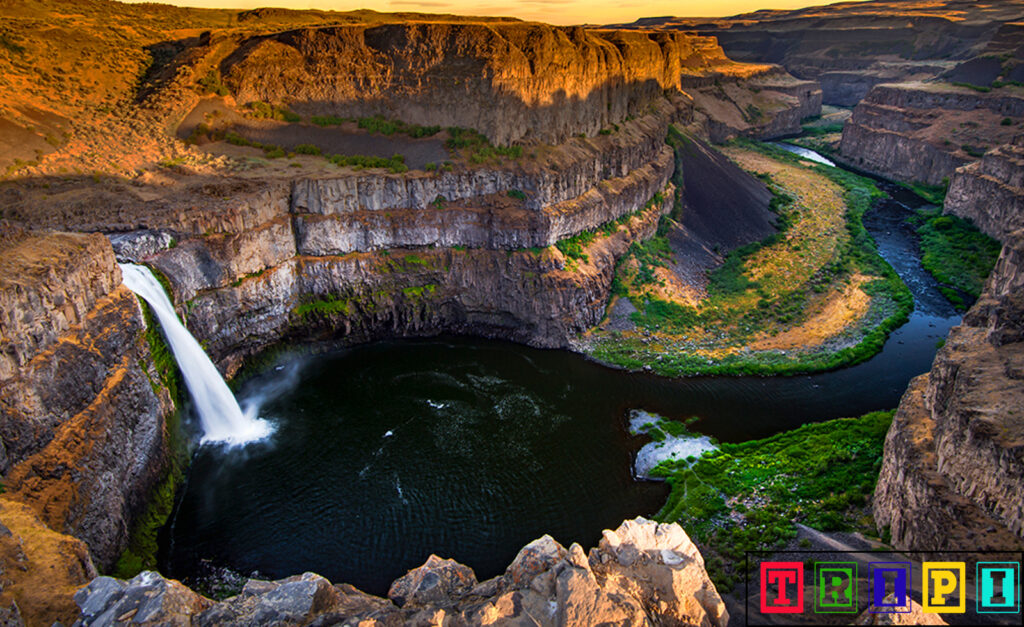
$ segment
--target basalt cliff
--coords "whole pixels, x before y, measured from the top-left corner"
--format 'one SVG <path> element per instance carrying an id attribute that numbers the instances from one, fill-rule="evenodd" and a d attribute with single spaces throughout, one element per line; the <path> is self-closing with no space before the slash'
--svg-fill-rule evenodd
<path id="1" fill-rule="evenodd" d="M 274 11 L 236 12 L 128 7 L 101 1 L 72 14 L 37 1 L 8 8 L 14 57 L 6 61 L 2 117 L 12 139 L 2 197 L 0 241 L 0 467 L 6 488 L 0 518 L 10 531 L 0 604 L 29 623 L 72 622 L 79 613 L 68 591 L 112 567 L 168 503 L 188 442 L 180 423 L 183 390 L 150 313 L 122 284 L 117 261 L 145 262 L 163 279 L 181 316 L 227 377 L 280 342 L 340 344 L 447 332 L 505 338 L 543 347 L 564 347 L 603 316 L 616 263 L 633 243 L 653 236 L 663 216 L 683 205 L 683 174 L 665 140 L 670 123 L 703 138 L 768 137 L 791 132 L 820 109 L 820 89 L 776 66 L 739 64 L 727 58 L 713 40 L 694 35 L 567 28 L 505 20 Z M 611 533 L 589 558 L 544 540 L 499 580 L 478 584 L 464 566 L 434 560 L 399 582 L 390 602 L 311 576 L 276 583 L 252 582 L 235 601 L 218 604 L 148 573 L 127 584 L 102 578 L 78 597 L 83 621 L 103 625 L 132 613 L 136 622 L 247 622 L 284 600 L 307 599 L 302 613 L 279 618 L 298 624 L 313 616 L 374 617 L 384 624 L 448 615 L 473 625 L 499 617 L 561 624 L 611 620 L 640 624 L 660 619 L 724 625 L 725 613 L 698 554 L 681 529 L 638 522 Z M 244 127 L 285 137 L 314 137 L 311 147 L 269 146 L 242 135 Z M 757 179 L 734 171 L 754 193 L 739 212 L 765 213 L 769 195 Z M 41 61 L 61 42 L 90 62 L 58 68 Z M 110 21 L 128 26 L 126 38 L 108 41 L 95 30 Z M 59 98 L 45 98 L 57 69 L 72 79 Z M 398 134 L 359 125 L 402 122 Z M 47 34 L 38 33 L 40 15 L 53 23 Z M 582 254 L 556 244 L 579 240 Z M 55 566 L 62 575 L 40 586 Z"/>
<path id="2" fill-rule="evenodd" d="M 824 104 L 853 108 L 852 118 L 842 127 L 842 139 L 817 146 L 835 151 L 833 157 L 854 168 L 890 179 L 940 188 L 948 183 L 957 167 L 979 160 L 982 154 L 1020 135 L 1024 118 L 1024 3 L 1013 1 L 981 4 L 959 0 L 920 2 L 872 0 L 866 2 L 842 3 L 784 11 L 766 10 L 719 19 L 674 17 L 648 18 L 615 27 L 672 32 L 691 32 L 714 37 L 730 58 L 750 62 L 779 64 L 796 78 L 819 83 Z"/>
<path id="3" fill-rule="evenodd" d="M 150 571 L 125 581 L 95 575 L 110 571 L 164 494 L 173 493 L 176 461 L 187 447 L 179 422 L 182 402 L 163 343 L 145 308 L 122 284 L 116 260 L 144 263 L 160 274 L 181 317 L 227 377 L 282 342 L 341 345 L 384 338 L 459 332 L 563 349 L 605 315 L 616 264 L 633 244 L 654 234 L 666 214 L 694 227 L 695 247 L 715 256 L 771 230 L 768 189 L 702 144 L 682 160 L 664 143 L 671 124 L 702 140 L 776 137 L 797 132 L 804 119 L 821 113 L 822 89 L 778 65 L 737 63 L 707 36 L 684 33 L 552 26 L 514 21 L 364 12 L 209 11 L 95 2 L 72 11 L 59 2 L 39 1 L 0 8 L 10 18 L 0 108 L 7 179 L 0 186 L 0 465 L 6 493 L 0 500 L 3 618 L 31 623 L 246 624 L 270 620 L 283 624 L 401 623 L 646 624 L 658 622 L 724 626 L 728 617 L 696 549 L 679 526 L 628 520 L 589 553 L 543 538 L 527 546 L 503 576 L 480 583 L 467 567 L 435 557 L 396 582 L 385 600 L 310 574 L 275 582 L 251 580 L 237 597 L 217 603 Z M 898 517 L 903 509 L 964 507 L 975 515 L 963 529 L 1003 547 L 1021 537 L 1021 513 L 995 476 L 1020 481 L 1020 438 L 988 411 L 1018 393 L 1020 238 L 1014 218 L 1020 193 L 1019 146 L 1010 145 L 953 174 L 950 208 L 1003 238 L 1007 245 L 988 291 L 940 353 L 933 373 L 912 385 L 891 433 L 874 513 L 902 544 L 936 537 Z M 879 96 L 853 117 L 857 132 L 901 135 L 887 150 L 930 154 L 910 147 L 922 94 L 877 87 Z M 702 232 L 716 187 L 729 186 L 729 219 L 741 223 L 723 245 Z M 950 161 L 907 177 L 928 182 L 963 162 Z M 982 198 L 993 189 L 1005 200 L 981 213 Z M 965 437 L 974 448 L 965 460 L 950 453 Z M 127 28 L 115 41 L 100 35 L 108 23 Z M 984 118 L 998 127 L 1008 98 Z M 905 122 L 873 121 L 888 106 Z M 869 159 L 873 136 L 851 151 Z M 913 419 L 927 432 L 908 444 Z M 918 488 L 897 494 L 897 477 Z M 973 96 L 989 103 L 1006 93 Z"/>
<path id="4" fill-rule="evenodd" d="M 846 2 L 788 10 L 763 10 L 721 19 L 674 17 L 645 18 L 617 27 L 694 32 L 715 37 L 728 56 L 739 61 L 777 63 L 801 79 L 818 81 L 822 88 L 824 104 L 854 107 L 876 84 L 918 81 L 946 74 L 953 80 L 988 86 L 999 77 L 1008 62 L 1008 80 L 1019 80 L 1024 74 L 1019 55 L 1012 54 L 1020 46 L 1022 2 L 979 3 L 963 0 L 932 2 L 870 0 L 866 2 Z M 1006 59 L 996 58 L 1010 51 Z"/>
<path id="5" fill-rule="evenodd" d="M 1024 194 L 1020 179 L 1024 171 L 1020 144 L 1002 146 L 979 163 L 959 168 L 954 175 L 947 210 L 970 218 L 1004 244 L 1001 255 L 980 299 L 952 331 L 937 356 L 930 372 L 913 380 L 900 404 L 886 440 L 884 458 L 873 503 L 875 519 L 880 528 L 889 528 L 894 546 L 907 549 L 936 550 L 1018 549 L 1024 544 L 1024 510 L 1018 494 L 1024 479 L 1024 422 L 1021 415 L 1024 400 L 1024 304 L 1020 292 L 1024 281 L 1024 233 L 1021 229 L 1019 207 Z"/>

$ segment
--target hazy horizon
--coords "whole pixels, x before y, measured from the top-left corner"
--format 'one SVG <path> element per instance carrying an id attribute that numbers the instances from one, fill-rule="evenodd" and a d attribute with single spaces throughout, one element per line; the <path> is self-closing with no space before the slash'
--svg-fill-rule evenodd
<path id="1" fill-rule="evenodd" d="M 466 0 L 191 0 L 161 1 L 161 3 L 200 8 L 243 9 L 274 7 L 303 10 L 311 9 L 345 11 L 368 9 L 384 12 L 452 13 L 461 15 L 506 16 L 561 25 L 576 24 L 602 24 L 632 22 L 639 18 L 656 16 L 723 17 L 765 9 L 792 9 L 833 3 L 828 0 L 818 2 L 805 0 L 657 0 L 647 2 L 635 0 L 511 0 L 506 3 L 477 3 Z M 150 0 L 123 0 L 131 4 Z"/>

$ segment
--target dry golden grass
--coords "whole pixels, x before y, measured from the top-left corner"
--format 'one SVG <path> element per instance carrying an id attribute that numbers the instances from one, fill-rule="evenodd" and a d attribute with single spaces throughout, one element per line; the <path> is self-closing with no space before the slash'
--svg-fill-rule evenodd
<path id="1" fill-rule="evenodd" d="M 807 282 L 818 269 L 829 262 L 836 254 L 837 248 L 849 237 L 845 229 L 845 204 L 841 188 L 823 176 L 805 168 L 777 161 L 761 154 L 736 148 L 730 148 L 723 151 L 741 167 L 755 173 L 768 174 L 794 198 L 799 216 L 782 242 L 762 248 L 747 260 L 748 276 L 771 292 L 795 289 Z"/>
<path id="2" fill-rule="evenodd" d="M 831 292 L 810 307 L 811 313 L 803 323 L 774 335 L 761 334 L 748 346 L 752 350 L 792 350 L 820 344 L 823 340 L 835 336 L 867 315 L 871 299 L 860 287 L 871 278 L 856 273 L 844 290 Z"/>

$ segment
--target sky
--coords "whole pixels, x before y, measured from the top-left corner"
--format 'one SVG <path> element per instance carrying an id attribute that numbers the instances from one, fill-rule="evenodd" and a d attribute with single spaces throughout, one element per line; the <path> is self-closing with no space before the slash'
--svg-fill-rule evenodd
<path id="1" fill-rule="evenodd" d="M 638 18 L 667 15 L 692 17 L 727 16 L 766 8 L 775 9 L 787 9 L 830 3 L 838 0 L 507 0 L 405 0 L 175 0 L 171 2 L 166 3 L 182 6 L 249 9 L 259 7 L 274 6 L 298 9 L 322 9 L 344 11 L 366 8 L 384 12 L 409 11 L 436 13 L 453 13 L 467 15 L 508 16 L 557 24 L 605 24 L 631 22 Z"/>

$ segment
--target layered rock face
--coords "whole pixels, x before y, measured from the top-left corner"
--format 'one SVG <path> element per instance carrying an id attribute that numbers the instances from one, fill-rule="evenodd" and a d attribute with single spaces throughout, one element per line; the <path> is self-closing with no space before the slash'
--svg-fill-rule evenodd
<path id="1" fill-rule="evenodd" d="M 43 236 L 21 233 L 6 240 L 0 254 L 0 298 L 4 304 L 0 330 L 4 370 L 0 378 L 0 436 L 2 440 L 6 491 L 16 500 L 29 504 L 50 528 L 85 540 L 98 564 L 108 568 L 126 546 L 129 530 L 166 467 L 165 417 L 174 407 L 166 391 L 152 383 L 158 380 L 143 333 L 143 318 L 135 296 L 124 287 L 109 244 L 102 235 L 56 234 Z"/>
<path id="2" fill-rule="evenodd" d="M 1024 145 L 1024 136 L 1018 138 L 1011 144 L 1003 145 L 985 154 L 980 161 L 958 169 L 952 176 L 944 205 L 945 211 L 970 220 L 983 231 L 996 239 L 1005 240 L 1011 233 L 1024 227 Z"/>
<path id="3" fill-rule="evenodd" d="M 1010 142 L 1019 132 L 1015 125 L 1024 119 L 1024 91 L 1008 87 L 986 93 L 942 83 L 907 83 L 875 86 L 856 109 L 844 128 L 838 156 L 853 167 L 889 178 L 938 186 L 951 177 L 956 168 L 977 159 L 987 148 Z M 1009 119 L 1011 124 L 1003 124 L 1004 119 Z"/>
<path id="4" fill-rule="evenodd" d="M 683 624 L 704 627 L 723 627 L 729 622 L 725 606 L 705 570 L 702 557 L 678 524 L 659 524 L 639 518 L 624 522 L 616 531 L 606 530 L 600 544 L 587 555 L 577 543 L 566 549 L 546 535 L 523 548 L 502 576 L 479 583 L 470 567 L 431 555 L 425 564 L 392 583 L 387 599 L 372 596 L 346 585 L 335 585 L 312 573 L 273 582 L 249 580 L 239 595 L 216 603 L 193 593 L 179 583 L 148 571 L 127 582 L 99 577 L 77 595 L 83 625 L 112 625 L 117 617 L 132 614 L 134 624 L 221 625 L 273 624 L 278 625 L 333 624 L 388 625 L 404 624 L 459 625 L 519 624 L 542 625 L 622 625 Z"/>
<path id="5" fill-rule="evenodd" d="M 719 75 L 683 77 L 682 84 L 684 90 L 693 100 L 698 128 L 703 127 L 698 135 L 720 142 L 739 135 L 761 139 L 768 139 L 800 133 L 802 119 L 821 114 L 822 90 L 818 82 L 796 79 L 777 66 L 761 66 L 760 70 L 747 77 Z"/>
<path id="6" fill-rule="evenodd" d="M 715 37 L 729 57 L 740 61 L 778 63 L 798 78 L 818 81 L 822 87 L 824 102 L 831 105 L 854 106 L 877 84 L 920 80 L 936 77 L 955 66 L 958 60 L 981 54 L 998 56 L 1019 46 L 1019 38 L 1010 40 L 1024 11 L 1019 2 L 978 3 L 967 0 L 947 0 L 936 2 L 918 2 L 902 0 L 871 0 L 857 3 L 840 3 L 789 10 L 763 10 L 721 19 L 670 17 L 648 18 L 618 27 L 688 31 Z"/>
<path id="7" fill-rule="evenodd" d="M 663 99 L 650 114 L 623 124 L 617 133 L 585 141 L 575 140 L 522 163 L 445 173 L 367 174 L 359 172 L 265 184 L 233 196 L 231 210 L 154 210 L 147 225 L 174 231 L 181 243 L 161 250 L 151 232 L 116 238 L 120 255 L 137 259 L 140 254 L 168 277 L 191 328 L 227 372 L 233 372 L 245 357 L 281 339 L 319 338 L 357 342 L 381 337 L 453 332 L 507 338 L 540 346 L 565 347 L 572 336 L 599 321 L 608 295 L 615 261 L 635 240 L 651 236 L 660 216 L 671 208 L 675 192 L 669 183 L 674 165 L 671 149 L 663 143 L 668 124 L 680 110 Z M 615 221 L 622 224 L 607 231 L 586 260 L 568 260 L 555 250 L 540 251 L 559 240 Z"/>
<path id="8" fill-rule="evenodd" d="M 1015 194 L 1017 206 L 1024 195 L 1019 183 L 1022 171 L 1019 165 L 1001 170 L 997 180 L 996 169 L 987 170 L 992 179 L 976 188 L 981 194 L 959 197 L 958 213 L 973 218 L 1003 239 L 1004 248 L 980 299 L 951 333 L 937 355 L 931 371 L 914 380 L 902 400 L 886 439 L 884 459 L 874 499 L 874 515 L 879 528 L 889 526 L 895 546 L 912 549 L 1012 549 L 1024 546 L 1024 505 L 1019 497 L 1024 483 L 1024 358 L 1024 229 L 1007 234 L 1008 225 L 995 225 L 994 216 L 1020 217 L 1001 208 L 989 209 L 993 200 L 987 194 L 989 184 L 1000 183 Z M 977 167 L 962 169 L 976 175 Z"/>
<path id="9" fill-rule="evenodd" d="M 352 253 L 345 255 L 297 255 L 250 277 L 194 292 L 187 305 L 189 327 L 229 373 L 242 359 L 281 339 L 317 338 L 356 342 L 391 336 L 408 336 L 453 332 L 504 338 L 539 346 L 564 347 L 571 336 L 598 322 L 608 297 L 615 261 L 633 242 L 653 235 L 659 217 L 671 209 L 672 189 L 668 188 L 662 202 L 639 214 L 588 254 L 588 261 L 571 264 L 557 251 L 454 249 L 393 250 L 385 253 Z M 169 258 L 158 256 L 152 262 L 160 269 L 171 270 Z M 195 274 L 167 274 L 183 286 Z M 630 203 L 622 208 L 632 212 L 638 205 Z"/>
<path id="10" fill-rule="evenodd" d="M 477 129 L 500 145 L 524 139 L 556 144 L 580 133 L 594 135 L 602 128 L 642 113 L 668 89 L 678 88 L 681 75 L 730 64 L 713 39 L 678 33 L 650 33 L 592 30 L 538 23 L 401 23 L 376 26 L 359 25 L 303 29 L 243 40 L 219 65 L 238 102 L 261 101 L 287 104 L 301 115 L 330 114 L 355 117 L 377 115 L 425 125 L 458 126 Z"/>

